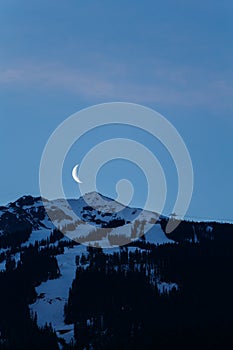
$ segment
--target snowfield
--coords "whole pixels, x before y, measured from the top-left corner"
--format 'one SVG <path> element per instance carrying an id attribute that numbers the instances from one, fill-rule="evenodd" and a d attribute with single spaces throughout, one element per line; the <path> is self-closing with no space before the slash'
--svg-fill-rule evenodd
<path id="1" fill-rule="evenodd" d="M 69 287 L 70 287 L 75 276 L 76 266 L 75 257 L 79 255 L 87 254 L 87 248 L 81 244 L 72 248 L 65 248 L 64 254 L 56 256 L 61 273 L 61 277 L 57 279 L 49 280 L 40 284 L 36 289 L 39 297 L 34 304 L 30 306 L 32 312 L 37 313 L 38 325 L 41 326 L 51 323 L 56 332 L 59 337 L 63 338 L 68 343 L 73 337 L 73 325 L 66 325 L 64 322 L 64 306 L 68 299 Z"/>
<path id="2" fill-rule="evenodd" d="M 172 240 L 171 240 L 166 236 L 161 227 L 160 224 L 156 224 L 154 225 L 150 224 L 146 224 L 145 227 L 145 229 L 147 232 L 145 236 L 147 242 L 152 243 L 156 245 L 163 244 L 172 243 L 176 243 Z"/>

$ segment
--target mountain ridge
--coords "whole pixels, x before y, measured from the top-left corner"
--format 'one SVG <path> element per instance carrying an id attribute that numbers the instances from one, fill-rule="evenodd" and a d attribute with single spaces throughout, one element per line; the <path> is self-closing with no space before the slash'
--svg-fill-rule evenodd
<path id="1" fill-rule="evenodd" d="M 93 229 L 110 228 L 114 231 L 117 227 L 121 227 L 129 236 L 138 217 L 141 218 L 140 222 L 145 222 L 147 226 L 146 229 L 148 231 L 156 225 L 160 225 L 168 241 L 173 241 L 192 240 L 196 242 L 204 238 L 213 239 L 217 227 L 233 227 L 231 224 L 223 223 L 216 221 L 194 221 L 182 220 L 180 225 L 175 231 L 168 235 L 164 231 L 169 218 L 165 216 L 152 212 L 124 205 L 112 199 L 97 192 L 90 192 L 76 199 L 72 198 L 67 200 L 61 199 L 50 200 L 39 197 L 34 197 L 30 195 L 25 195 L 12 202 L 0 207 L 0 237 L 5 234 L 16 234 L 24 230 L 30 235 L 33 230 L 47 229 L 50 230 L 57 227 L 63 232 L 68 232 L 68 236 L 72 239 L 74 238 L 71 233 L 78 230 L 81 232 L 81 229 L 86 232 L 87 225 L 91 225 Z M 187 234 L 184 233 L 185 230 L 190 232 Z M 143 236 L 143 231 L 138 237 Z M 188 225 L 191 229 L 187 230 Z M 71 229 L 73 224 L 73 231 Z"/>

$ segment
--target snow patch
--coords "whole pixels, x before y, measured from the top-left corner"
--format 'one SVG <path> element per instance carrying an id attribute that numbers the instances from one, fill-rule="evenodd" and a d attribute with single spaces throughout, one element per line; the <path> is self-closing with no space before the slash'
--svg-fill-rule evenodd
<path id="1" fill-rule="evenodd" d="M 75 259 L 77 255 L 81 256 L 83 254 L 87 255 L 87 248 L 81 244 L 72 248 L 65 248 L 64 254 L 56 256 L 61 273 L 61 277 L 41 283 L 36 289 L 38 297 L 35 303 L 30 306 L 32 311 L 37 313 L 37 321 L 39 326 L 44 326 L 46 322 L 51 323 L 58 336 L 63 338 L 66 342 L 70 342 L 73 337 L 73 325 L 66 325 L 64 322 L 64 306 L 68 299 L 69 288 L 71 285 L 76 273 L 76 263 Z"/>
<path id="2" fill-rule="evenodd" d="M 170 293 L 173 289 L 178 290 L 178 286 L 177 283 L 169 282 L 157 282 L 157 287 L 160 294 L 165 294 Z"/>
<path id="3" fill-rule="evenodd" d="M 161 227 L 160 224 L 156 224 L 154 225 L 150 224 L 146 224 L 145 227 L 145 231 L 147 232 L 145 236 L 146 241 L 150 243 L 157 244 L 155 245 L 171 243 L 176 243 L 172 240 L 171 240 L 166 236 Z"/>

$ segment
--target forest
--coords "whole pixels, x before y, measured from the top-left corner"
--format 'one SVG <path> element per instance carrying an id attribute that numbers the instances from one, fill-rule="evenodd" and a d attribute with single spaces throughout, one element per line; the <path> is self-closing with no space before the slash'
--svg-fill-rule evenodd
<path id="1" fill-rule="evenodd" d="M 64 319 L 66 324 L 71 324 L 74 330 L 74 339 L 68 344 L 58 338 L 52 324 L 46 324 L 42 327 L 38 327 L 37 314 L 31 312 L 30 307 L 38 298 L 36 287 L 43 281 L 60 278 L 61 274 L 56 256 L 63 254 L 65 247 L 72 247 L 80 243 L 63 239 L 63 234 L 57 229 L 52 230 L 48 238 L 25 246 L 21 244 L 29 233 L 23 226 L 21 234 L 16 244 L 11 244 L 11 239 L 1 240 L 2 248 L 9 247 L 7 252 L 2 251 L 0 258 L 6 260 L 5 270 L 0 273 L 0 308 L 1 312 L 0 323 L 0 350 L 43 349 L 55 350 L 60 349 L 80 350 L 111 349 L 191 349 L 211 349 L 228 348 L 228 344 L 233 344 L 233 303 L 232 299 L 233 291 L 232 275 L 233 257 L 232 225 L 226 224 L 212 223 L 212 230 L 208 230 L 208 223 L 183 222 L 172 234 L 174 243 L 158 245 L 147 242 L 145 236 L 127 244 L 110 254 L 98 247 L 87 247 L 87 253 L 76 257 L 76 274 L 71 286 L 67 285 L 68 298 L 64 308 Z M 16 253 L 21 254 L 17 262 L 13 257 Z M 166 221 L 160 223 L 165 231 Z M 194 232 L 198 239 L 194 240 Z"/>
<path id="2" fill-rule="evenodd" d="M 74 324 L 76 344 L 71 349 L 167 349 L 171 348 L 187 349 L 212 349 L 227 348 L 233 339 L 232 329 L 233 293 L 233 284 L 231 279 L 233 264 L 233 247 L 226 244 L 220 244 L 212 241 L 203 244 L 187 243 L 176 245 L 153 246 L 136 249 L 134 253 L 128 251 L 127 247 L 122 248 L 120 253 L 108 256 L 99 249 L 90 248 L 88 268 L 77 267 L 76 276 L 70 289 L 68 302 L 65 306 L 65 314 L 66 322 Z M 159 279 L 163 281 L 172 281 L 177 283 L 179 289 L 173 288 L 168 292 L 160 293 L 156 283 Z"/>

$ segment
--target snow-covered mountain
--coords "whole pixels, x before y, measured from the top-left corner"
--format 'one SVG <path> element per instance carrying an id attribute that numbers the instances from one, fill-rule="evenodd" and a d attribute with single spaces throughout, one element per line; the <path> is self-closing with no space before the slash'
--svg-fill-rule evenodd
<path id="1" fill-rule="evenodd" d="M 9 235 L 16 235 L 20 243 L 20 231 L 28 232 L 28 242 L 32 243 L 38 240 L 46 239 L 52 230 L 56 227 L 63 232 L 66 236 L 79 242 L 94 245 L 98 243 L 103 248 L 111 247 L 117 245 L 122 245 L 121 242 L 129 242 L 133 239 L 139 238 L 145 232 L 149 232 L 148 241 L 157 244 L 167 243 L 171 242 L 161 230 L 160 221 L 158 214 L 136 208 L 127 207 L 107 197 L 103 196 L 95 192 L 91 192 L 78 199 L 71 199 L 67 201 L 63 199 L 52 200 L 52 201 L 43 200 L 39 197 L 25 196 L 10 204 L 5 207 L 0 207 L 0 236 Z M 124 237 L 124 241 L 113 243 L 113 239 L 120 235 Z M 23 235 L 22 242 L 26 240 Z M 97 239 L 92 238 L 95 234 Z"/>
<path id="2" fill-rule="evenodd" d="M 92 192 L 78 199 L 72 199 L 68 200 L 60 199 L 49 201 L 39 197 L 25 196 L 5 206 L 0 207 L 0 271 L 5 271 L 7 256 L 17 264 L 20 260 L 20 254 L 31 245 L 38 245 L 42 250 L 45 245 L 52 247 L 64 243 L 64 251 L 56 256 L 60 273 L 60 277 L 56 279 L 49 279 L 36 287 L 38 297 L 35 303 L 31 305 L 31 311 L 37 313 L 38 325 L 43 327 L 45 323 L 51 323 L 58 336 L 69 342 L 73 335 L 73 326 L 64 324 L 64 306 L 68 299 L 68 292 L 76 273 L 76 257 L 88 256 L 88 244 L 101 246 L 105 254 L 112 254 L 120 252 L 119 240 L 112 240 L 120 235 L 126 239 L 120 243 L 134 243 L 137 239 L 156 245 L 175 242 L 167 237 L 161 228 L 160 219 L 157 214 L 148 211 L 144 212 L 140 209 L 127 207 L 115 201 L 96 192 Z M 56 227 L 66 233 L 53 240 L 50 239 Z M 94 231 L 97 235 L 103 230 L 102 237 L 93 240 L 88 238 Z M 84 237 L 82 245 L 69 245 L 69 240 L 72 244 L 71 238 L 80 241 Z M 133 252 L 139 248 L 133 246 L 126 248 Z M 145 236 L 142 235 L 147 232 Z"/>
<path id="3" fill-rule="evenodd" d="M 162 245 L 167 244 L 167 249 L 179 249 L 178 245 L 173 243 L 185 242 L 196 244 L 217 239 L 232 240 L 232 225 L 213 222 L 193 222 L 183 221 L 177 229 L 169 236 L 164 233 L 168 218 L 155 213 L 136 208 L 127 207 L 115 201 L 96 192 L 91 192 L 78 199 L 65 200 L 61 199 L 49 201 L 39 197 L 25 196 L 5 206 L 0 206 L 0 271 L 11 271 L 20 268 L 21 264 L 27 265 L 23 257 L 31 254 L 46 253 L 46 257 L 54 257 L 57 264 L 53 270 L 53 276 L 47 272 L 47 265 L 41 279 L 36 281 L 35 288 L 36 295 L 31 302 L 30 309 L 33 315 L 37 314 L 37 324 L 41 327 L 50 322 L 58 337 L 61 350 L 64 342 L 69 343 L 74 337 L 74 324 L 65 321 L 64 310 L 69 298 L 69 291 L 76 276 L 78 269 L 87 271 L 93 263 L 93 253 L 91 256 L 89 245 L 101 247 L 106 260 L 112 263 L 116 272 L 119 267 L 116 261 L 120 262 L 122 272 L 134 266 L 136 272 L 141 269 L 151 285 L 157 288 L 158 293 L 169 293 L 180 288 L 179 282 L 161 275 L 159 263 L 150 263 L 154 259 L 153 252 L 157 249 L 163 250 Z"/>

